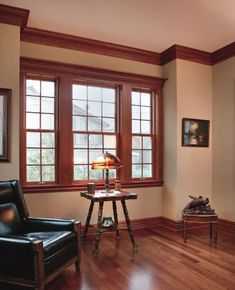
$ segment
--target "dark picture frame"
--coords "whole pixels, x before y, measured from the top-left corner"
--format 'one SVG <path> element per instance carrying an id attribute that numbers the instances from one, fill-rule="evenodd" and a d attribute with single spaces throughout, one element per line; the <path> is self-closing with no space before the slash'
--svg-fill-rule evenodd
<path id="1" fill-rule="evenodd" d="M 0 162 L 9 162 L 10 160 L 10 117 L 11 97 L 11 89 L 0 88 Z"/>
<path id="2" fill-rule="evenodd" d="M 183 118 L 182 121 L 182 146 L 197 147 L 209 147 L 209 129 L 210 121 L 208 120 L 197 119 L 187 118 Z"/>

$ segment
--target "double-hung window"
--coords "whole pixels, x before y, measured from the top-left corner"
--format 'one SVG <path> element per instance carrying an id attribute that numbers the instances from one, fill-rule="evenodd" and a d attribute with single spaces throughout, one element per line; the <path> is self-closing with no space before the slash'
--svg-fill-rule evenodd
<path id="1" fill-rule="evenodd" d="M 104 185 L 104 172 L 100 170 L 91 170 L 91 164 L 96 158 L 106 152 L 110 153 L 119 157 L 123 166 L 117 170 L 110 170 L 111 187 L 115 179 L 120 179 L 124 187 L 151 186 L 162 184 L 162 93 L 163 79 L 83 67 L 44 61 L 40 64 L 40 60 L 29 60 L 21 58 L 21 82 L 22 92 L 21 96 L 20 145 L 20 177 L 25 191 L 49 191 L 83 189 L 89 181 L 95 182 L 98 189 Z"/>

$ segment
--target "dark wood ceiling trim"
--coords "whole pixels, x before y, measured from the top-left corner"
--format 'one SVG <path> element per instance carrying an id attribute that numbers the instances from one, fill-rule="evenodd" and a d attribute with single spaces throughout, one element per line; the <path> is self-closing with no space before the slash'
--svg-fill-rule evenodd
<path id="1" fill-rule="evenodd" d="M 210 65 L 212 64 L 211 57 L 211 53 L 204 51 L 187 47 L 178 45 L 174 45 L 162 52 L 161 57 L 161 64 L 163 65 L 175 59 L 182 59 L 187 60 L 193 62 L 201 63 L 203 64 Z"/>
<path id="2" fill-rule="evenodd" d="M 235 56 L 235 42 L 232 43 L 217 50 L 212 53 L 212 60 L 213 64 L 216 64 L 220 62 Z"/>
<path id="3" fill-rule="evenodd" d="M 69 64 L 52 61 L 31 58 L 21 57 L 20 61 L 21 71 L 36 73 L 39 71 L 46 74 L 73 74 L 75 78 L 83 79 L 81 78 L 96 80 L 100 80 L 108 82 L 116 83 L 117 85 L 121 82 L 126 82 L 131 83 L 137 86 L 140 84 L 145 85 L 150 88 L 162 88 L 166 80 L 165 78 L 161 78 L 149 76 L 130 73 L 115 71 L 104 69 L 97 68 L 78 65 Z"/>
<path id="4" fill-rule="evenodd" d="M 160 65 L 160 54 L 158 53 L 140 49 L 130 47 L 96 40 L 64 34 L 60 33 L 33 28 L 26 27 L 21 35 L 21 40 L 28 42 L 53 46 L 58 47 L 87 52 L 115 57 L 137 61 L 151 64 Z"/>
<path id="5" fill-rule="evenodd" d="M 29 13 L 30 11 L 28 10 L 10 6 L 0 4 L 0 23 L 10 24 L 12 25 L 19 26 L 21 27 L 21 31 L 26 27 L 28 19 Z"/>

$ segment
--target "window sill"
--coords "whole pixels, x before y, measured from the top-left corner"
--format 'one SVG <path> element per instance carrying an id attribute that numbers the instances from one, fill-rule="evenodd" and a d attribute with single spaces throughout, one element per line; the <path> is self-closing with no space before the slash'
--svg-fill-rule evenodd
<path id="1" fill-rule="evenodd" d="M 47 184 L 48 185 L 30 185 L 24 186 L 22 187 L 23 193 L 31 194 L 38 193 L 58 192 L 75 191 L 80 191 L 85 190 L 87 189 L 86 185 L 80 185 L 76 184 L 72 185 L 61 185 L 55 184 L 51 185 Z M 122 188 L 126 189 L 127 188 L 134 188 L 155 187 L 160 187 L 163 185 L 163 181 L 153 180 L 147 180 L 145 181 L 135 181 L 128 183 L 122 183 Z M 96 184 L 95 187 L 97 190 L 104 189 L 104 185 L 102 184 Z M 114 188 L 114 185 L 110 185 L 110 188 Z"/>

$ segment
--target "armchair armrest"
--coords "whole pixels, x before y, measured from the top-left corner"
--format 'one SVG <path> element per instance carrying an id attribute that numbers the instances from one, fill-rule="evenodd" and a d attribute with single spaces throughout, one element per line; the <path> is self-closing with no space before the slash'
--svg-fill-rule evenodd
<path id="1" fill-rule="evenodd" d="M 35 244 L 38 245 L 39 241 L 31 239 L 26 237 L 6 235 L 7 236 L 0 236 L 0 276 L 9 276 L 17 278 L 26 279 L 32 279 L 34 276 L 34 270 L 32 266 L 34 263 L 35 253 L 36 249 Z M 40 245 L 42 248 L 42 241 Z"/>
<path id="2" fill-rule="evenodd" d="M 75 224 L 78 223 L 74 221 L 76 220 L 55 219 L 51 219 L 34 217 L 29 217 L 24 220 L 24 229 L 25 229 L 29 232 L 34 231 L 32 232 L 39 231 L 74 231 L 75 229 Z"/>

